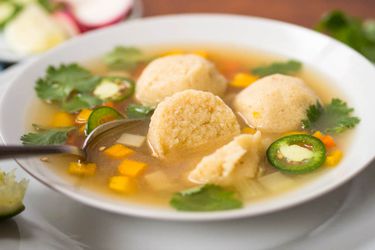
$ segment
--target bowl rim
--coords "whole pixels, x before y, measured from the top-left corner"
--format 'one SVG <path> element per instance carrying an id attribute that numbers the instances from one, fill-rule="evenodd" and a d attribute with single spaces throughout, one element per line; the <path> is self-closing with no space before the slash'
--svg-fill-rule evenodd
<path id="1" fill-rule="evenodd" d="M 280 204 L 271 206 L 264 210 L 251 213 L 245 209 L 232 210 L 212 212 L 184 212 L 172 211 L 165 209 L 165 211 L 160 211 L 149 207 L 143 210 L 126 209 L 125 207 L 120 210 L 115 206 L 71 191 L 60 186 L 49 183 L 47 179 L 31 171 L 19 161 L 21 159 L 15 159 L 18 165 L 20 166 L 28 173 L 40 182 L 52 189 L 84 204 L 114 213 L 154 219 L 190 221 L 204 221 L 232 219 L 262 215 L 296 206 L 316 198 L 342 185 L 355 176 L 373 161 L 375 157 L 375 152 L 371 158 L 366 160 L 366 163 L 362 166 L 354 169 L 349 173 L 345 175 L 338 181 L 327 184 L 322 188 L 304 197 Z M 101 36 L 102 33 L 106 33 L 119 28 L 119 26 L 125 26 L 131 23 L 161 21 L 168 20 L 189 19 L 204 18 L 213 19 L 217 18 L 243 21 L 250 20 L 257 22 L 266 22 L 274 25 L 285 26 L 298 30 L 300 32 L 306 32 L 313 33 L 321 39 L 327 39 L 336 46 L 342 46 L 343 44 L 325 35 L 304 27 L 276 20 L 259 17 L 227 14 L 207 14 L 202 13 L 198 14 L 177 14 L 156 16 L 133 20 L 122 24 L 88 33 L 82 36 L 74 38 L 52 50 L 47 52 L 22 69 L 19 75 L 11 81 L 15 82 L 22 78 L 22 73 L 26 71 L 34 65 L 58 51 L 64 51 L 66 47 L 74 46 L 75 40 L 88 39 L 91 37 Z M 356 51 L 345 45 L 346 49 L 360 57 L 363 62 L 372 65 L 369 61 Z M 4 106 L 6 95 L 13 84 L 9 84 L 4 91 L 0 104 L 0 107 Z M 0 138 L 6 146 L 7 143 L 0 127 Z M 2 117 L 2 108 L 0 110 L 0 117 Z"/>

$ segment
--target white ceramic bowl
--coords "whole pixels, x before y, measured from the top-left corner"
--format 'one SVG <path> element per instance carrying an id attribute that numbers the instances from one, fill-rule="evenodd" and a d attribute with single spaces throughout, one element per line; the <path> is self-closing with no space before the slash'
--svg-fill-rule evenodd
<path id="1" fill-rule="evenodd" d="M 36 98 L 33 87 L 36 79 L 41 76 L 49 65 L 81 61 L 100 56 L 118 44 L 139 46 L 188 43 L 219 44 L 228 44 L 257 49 L 299 60 L 329 77 L 340 90 L 348 97 L 348 101 L 362 120 L 355 132 L 354 138 L 341 164 L 314 181 L 296 190 L 265 201 L 247 205 L 243 209 L 219 212 L 203 213 L 188 213 L 119 201 L 88 190 L 75 188 L 72 184 L 56 175 L 38 160 L 18 160 L 19 164 L 34 177 L 49 187 L 85 204 L 113 212 L 151 218 L 185 220 L 210 220 L 236 218 L 246 216 L 252 216 L 267 213 L 292 206 L 322 195 L 348 180 L 364 168 L 375 156 L 375 122 L 374 115 L 375 99 L 373 95 L 375 91 L 375 69 L 372 64 L 352 49 L 330 38 L 307 29 L 293 25 L 267 19 L 226 15 L 177 15 L 142 19 L 129 22 L 104 30 L 99 31 L 74 39 L 47 53 L 28 67 L 18 76 L 7 90 L 0 107 L 0 123 L 1 137 L 6 144 L 20 144 L 19 138 L 25 131 L 26 113 L 31 102 Z"/>

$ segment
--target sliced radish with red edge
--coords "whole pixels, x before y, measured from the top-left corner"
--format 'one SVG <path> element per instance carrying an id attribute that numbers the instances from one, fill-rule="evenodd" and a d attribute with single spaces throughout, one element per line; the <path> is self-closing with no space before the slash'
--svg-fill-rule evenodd
<path id="1" fill-rule="evenodd" d="M 133 6 L 133 0 L 68 0 L 63 0 L 68 4 L 67 10 L 70 11 L 76 22 L 80 28 L 82 32 L 103 27 L 111 25 L 120 22 L 126 18 L 130 13 Z"/>

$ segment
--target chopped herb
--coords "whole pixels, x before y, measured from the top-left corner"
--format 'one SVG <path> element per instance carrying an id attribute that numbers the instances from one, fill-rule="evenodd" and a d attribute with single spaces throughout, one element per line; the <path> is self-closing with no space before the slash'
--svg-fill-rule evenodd
<path id="1" fill-rule="evenodd" d="M 190 189 L 174 194 L 170 202 L 171 206 L 181 211 L 215 211 L 236 209 L 242 207 L 242 202 L 234 197 L 235 193 L 224 189 L 222 187 L 210 184 L 208 184 L 201 187 L 197 188 Z"/>
<path id="2" fill-rule="evenodd" d="M 353 48 L 373 62 L 375 62 L 375 21 L 370 20 L 365 22 L 360 19 L 347 15 L 343 12 L 335 10 L 324 15 L 319 22 L 315 28 L 319 31 L 325 33 L 342 42 Z"/>
<path id="3" fill-rule="evenodd" d="M 56 68 L 52 66 L 48 67 L 45 77 L 37 81 L 35 89 L 39 98 L 46 101 L 52 101 L 62 106 L 67 111 L 76 111 L 83 108 L 88 108 L 100 104 L 95 100 L 94 102 L 94 97 L 89 97 L 99 82 L 100 78 L 92 75 L 89 71 L 76 64 L 70 64 L 68 65 L 61 65 L 60 67 Z"/>
<path id="4" fill-rule="evenodd" d="M 36 127 L 37 132 L 33 133 L 29 133 L 22 136 L 21 140 L 24 145 L 58 145 L 63 144 L 66 142 L 69 132 L 70 132 L 75 129 L 74 127 L 56 128 L 47 129 L 34 125 L 35 129 Z"/>
<path id="5" fill-rule="evenodd" d="M 353 128 L 360 122 L 360 119 L 350 115 L 354 110 L 353 108 L 349 108 L 345 102 L 339 99 L 333 98 L 330 104 L 329 104 L 324 107 L 319 103 L 310 106 L 307 111 L 307 119 L 302 120 L 302 125 L 303 129 L 311 130 L 316 131 L 322 131 L 325 133 L 341 133 L 348 129 Z"/>
<path id="6" fill-rule="evenodd" d="M 100 105 L 103 101 L 100 99 L 96 97 L 86 94 L 78 94 L 73 97 L 67 101 L 62 104 L 62 107 L 65 111 L 73 113 L 85 108 L 89 108 L 94 107 Z"/>
<path id="7" fill-rule="evenodd" d="M 76 64 L 71 64 L 67 65 L 62 65 L 58 68 L 51 66 L 48 67 L 46 75 L 44 79 L 39 79 L 37 83 L 35 88 L 38 95 L 41 99 L 51 101 L 62 101 L 69 97 L 72 92 L 75 91 L 83 93 L 92 91 L 98 83 L 99 77 L 94 76 L 87 70 Z"/>
<path id="8" fill-rule="evenodd" d="M 252 69 L 252 73 L 261 77 L 278 73 L 283 74 L 290 74 L 295 73 L 301 69 L 302 67 L 302 63 L 295 60 L 290 60 L 286 62 L 278 62 L 265 66 L 263 66 Z"/>
<path id="9" fill-rule="evenodd" d="M 127 107 L 127 111 L 126 111 L 128 119 L 129 118 L 146 118 L 150 116 L 154 112 L 154 108 L 145 106 L 138 104 L 131 104 Z"/>
<path id="10" fill-rule="evenodd" d="M 138 49 L 133 47 L 128 47 L 118 46 L 104 56 L 104 61 L 107 66 L 112 69 L 131 70 L 135 69 L 138 65 L 140 63 L 147 61 L 147 60 L 143 53 Z"/>

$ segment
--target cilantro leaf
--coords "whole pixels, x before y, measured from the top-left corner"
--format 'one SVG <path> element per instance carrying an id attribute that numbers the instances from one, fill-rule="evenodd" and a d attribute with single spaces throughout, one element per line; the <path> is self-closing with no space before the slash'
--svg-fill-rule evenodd
<path id="1" fill-rule="evenodd" d="M 316 101 L 318 102 L 314 105 L 309 106 L 309 107 L 306 112 L 307 119 L 302 120 L 302 126 L 304 129 L 308 129 L 312 127 L 312 123 L 316 122 L 320 117 L 323 111 L 323 108 L 319 101 Z"/>
<path id="2" fill-rule="evenodd" d="M 26 134 L 21 137 L 21 140 L 24 145 L 58 145 L 63 144 L 65 143 L 68 136 L 68 133 L 75 129 L 74 127 L 55 128 L 51 129 L 44 129 L 37 126 L 33 126 L 38 128 L 38 131 L 34 133 L 30 133 Z"/>
<path id="3" fill-rule="evenodd" d="M 145 106 L 138 104 L 130 104 L 127 108 L 126 112 L 128 118 L 146 118 L 150 116 L 154 112 L 154 108 Z"/>
<path id="4" fill-rule="evenodd" d="M 294 73 L 298 71 L 302 68 L 302 63 L 298 61 L 294 60 L 290 60 L 286 62 L 279 62 L 273 63 L 269 65 L 259 67 L 252 69 L 252 73 L 261 77 L 278 73 L 283 74 L 290 74 Z"/>
<path id="5" fill-rule="evenodd" d="M 37 81 L 35 89 L 39 98 L 48 101 L 56 101 L 61 102 L 68 98 L 72 94 L 73 90 L 81 93 L 89 92 L 93 90 L 99 82 L 100 78 L 92 75 L 89 71 L 76 64 L 71 64 L 67 65 L 61 65 L 60 67 L 56 68 L 52 66 L 48 67 L 45 78 Z"/>
<path id="6" fill-rule="evenodd" d="M 102 103 L 99 99 L 92 96 L 92 92 L 98 84 L 100 80 L 100 77 L 94 76 L 87 70 L 76 64 L 70 64 L 68 65 L 62 65 L 56 68 L 52 66 L 48 67 L 45 77 L 38 80 L 35 87 L 38 97 L 44 100 L 53 102 L 61 106 L 65 111 L 72 112 L 80 111 L 80 109 L 93 107 Z"/>
<path id="7" fill-rule="evenodd" d="M 57 83 L 52 83 L 43 79 L 39 79 L 36 83 L 35 90 L 39 98 L 46 101 L 59 101 L 63 100 L 70 94 L 71 90 L 72 89 L 66 89 L 64 85 Z"/>
<path id="8" fill-rule="evenodd" d="M 353 128 L 360 122 L 360 119 L 350 115 L 354 110 L 353 108 L 349 108 L 345 102 L 339 99 L 335 98 L 331 100 L 331 103 L 323 107 L 318 103 L 309 107 L 306 113 L 307 119 L 302 120 L 302 128 L 304 129 L 316 131 L 317 130 L 322 131 L 325 133 L 341 133 L 348 129 Z"/>
<path id="9" fill-rule="evenodd" d="M 369 21 L 363 22 L 363 20 L 347 15 L 343 11 L 334 10 L 324 15 L 319 22 L 316 27 L 317 30 L 323 33 L 327 34 L 340 41 L 346 44 L 356 50 L 371 61 L 375 62 L 375 25 L 374 21 Z"/>
<path id="10" fill-rule="evenodd" d="M 201 187 L 197 188 L 190 189 L 174 194 L 170 202 L 171 206 L 181 211 L 211 211 L 228 210 L 240 208 L 242 207 L 242 202 L 234 197 L 235 193 L 226 190 L 222 187 L 210 184 L 208 184 Z"/>
<path id="11" fill-rule="evenodd" d="M 104 56 L 104 61 L 107 66 L 112 69 L 117 69 L 132 70 L 136 68 L 138 64 L 146 61 L 146 59 L 142 52 L 138 49 L 133 47 L 128 47 L 118 46 Z"/>
<path id="12" fill-rule="evenodd" d="M 77 94 L 69 100 L 63 103 L 62 106 L 63 109 L 68 112 L 76 112 L 82 109 L 87 108 L 91 108 L 101 104 L 103 101 L 100 99 L 96 97 L 86 94 Z"/>

